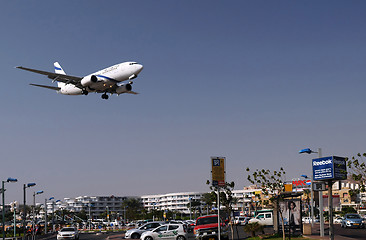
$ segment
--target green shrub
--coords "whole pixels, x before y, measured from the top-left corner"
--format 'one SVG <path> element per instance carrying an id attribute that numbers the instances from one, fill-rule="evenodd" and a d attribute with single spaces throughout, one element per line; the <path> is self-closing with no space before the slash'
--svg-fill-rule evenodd
<path id="1" fill-rule="evenodd" d="M 255 222 L 253 223 L 249 223 L 244 226 L 244 230 L 246 233 L 250 233 L 252 237 L 255 237 L 255 233 L 258 232 L 263 232 L 264 230 L 264 226 L 258 223 L 259 222 Z"/>

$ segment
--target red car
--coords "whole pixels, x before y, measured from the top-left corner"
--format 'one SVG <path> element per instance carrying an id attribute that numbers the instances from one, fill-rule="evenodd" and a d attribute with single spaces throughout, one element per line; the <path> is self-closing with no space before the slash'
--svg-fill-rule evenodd
<path id="1" fill-rule="evenodd" d="M 218 238 L 218 215 L 207 215 L 209 216 L 204 216 L 197 218 L 195 227 L 194 228 L 194 233 L 197 240 L 217 240 Z M 225 222 L 221 220 L 221 226 L 220 231 L 221 239 L 229 239 L 228 231 L 228 227 L 225 223 Z"/>

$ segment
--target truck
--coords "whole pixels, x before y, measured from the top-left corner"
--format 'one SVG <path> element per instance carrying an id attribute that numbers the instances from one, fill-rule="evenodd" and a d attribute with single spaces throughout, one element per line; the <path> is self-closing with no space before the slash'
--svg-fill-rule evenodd
<path id="1" fill-rule="evenodd" d="M 218 219 L 218 215 L 205 215 L 207 216 L 202 216 L 198 218 L 197 217 L 195 228 L 194 226 L 194 231 L 195 239 L 198 240 L 217 240 L 218 238 L 218 226 L 219 228 Z M 220 220 L 220 233 L 221 239 L 224 239 L 228 240 L 229 238 L 228 226 L 227 225 L 224 221 Z"/>
<path id="2" fill-rule="evenodd" d="M 273 225 L 273 211 L 271 210 L 267 211 L 264 211 L 257 214 L 255 218 L 250 219 L 248 223 L 252 223 L 257 222 L 262 225 L 269 226 Z"/>

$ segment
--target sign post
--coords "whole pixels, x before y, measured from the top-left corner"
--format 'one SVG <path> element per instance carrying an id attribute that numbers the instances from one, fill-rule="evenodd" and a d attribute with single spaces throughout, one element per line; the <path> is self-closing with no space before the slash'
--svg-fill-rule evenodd
<path id="1" fill-rule="evenodd" d="M 225 180 L 225 157 L 211 157 L 211 161 L 212 169 L 211 173 L 212 177 L 212 186 L 217 188 L 217 198 L 218 218 L 218 240 L 221 240 L 221 232 L 220 213 L 220 187 L 226 186 L 225 185 L 226 181 Z"/>
<path id="2" fill-rule="evenodd" d="M 334 240 L 333 212 L 333 203 L 332 190 L 333 180 L 344 180 L 347 178 L 347 174 L 346 163 L 345 158 L 341 157 L 333 156 L 326 157 L 315 159 L 313 159 L 312 164 L 314 180 L 328 182 L 328 195 L 329 217 L 329 239 Z"/>

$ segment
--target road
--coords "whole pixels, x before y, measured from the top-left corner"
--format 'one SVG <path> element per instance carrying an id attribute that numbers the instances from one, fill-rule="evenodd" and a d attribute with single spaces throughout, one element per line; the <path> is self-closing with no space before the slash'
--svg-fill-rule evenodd
<path id="1" fill-rule="evenodd" d="M 340 240 L 362 239 L 366 239 L 366 229 L 351 229 L 349 228 L 345 229 L 341 228 L 341 225 L 339 224 L 334 224 L 334 232 L 335 238 L 336 240 Z M 319 224 L 315 224 L 313 228 L 312 229 L 312 237 L 315 236 L 320 236 L 319 231 Z M 325 235 L 325 239 L 329 239 L 329 225 L 325 225 L 325 232 L 324 230 Z"/>
<path id="2" fill-rule="evenodd" d="M 350 228 L 345 229 L 341 228 L 339 224 L 335 224 L 334 227 L 335 236 L 335 240 L 339 240 L 366 239 L 366 229 L 348 229 Z M 94 234 L 96 233 L 88 234 L 84 233 L 80 235 L 80 240 L 103 240 L 107 239 L 112 240 L 118 240 L 123 239 L 121 233 L 114 233 Z M 234 239 L 238 239 L 242 240 L 250 236 L 246 233 L 245 233 L 242 226 L 237 226 L 237 228 L 234 227 Z M 312 238 L 320 239 L 319 228 L 319 224 L 315 224 L 312 230 Z M 328 232 L 328 225 L 325 225 L 325 237 L 322 239 L 329 239 Z M 265 233 L 273 233 L 273 228 L 267 227 L 265 229 Z M 47 240 L 55 240 L 57 236 L 52 236 L 54 237 L 47 238 Z M 231 240 L 231 233 L 230 235 L 229 234 Z"/>

